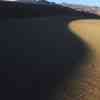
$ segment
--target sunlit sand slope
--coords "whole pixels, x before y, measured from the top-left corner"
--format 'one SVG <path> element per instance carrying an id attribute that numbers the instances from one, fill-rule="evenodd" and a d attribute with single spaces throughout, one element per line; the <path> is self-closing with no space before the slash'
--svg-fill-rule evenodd
<path id="1" fill-rule="evenodd" d="M 90 53 L 89 58 L 87 62 L 81 65 L 81 70 L 80 70 L 82 74 L 82 77 L 78 84 L 80 83 L 80 88 L 79 92 L 80 91 L 79 95 L 73 98 L 67 98 L 67 95 L 65 99 L 65 100 L 69 99 L 70 100 L 99 100 L 100 98 L 100 20 L 92 19 L 91 20 L 87 19 L 88 20 L 77 20 L 73 21 L 69 24 L 69 28 L 73 33 L 81 38 L 84 42 L 84 43 L 88 44 L 89 47 L 92 52 Z M 72 81 L 73 83 L 75 82 L 73 81 Z M 75 90 L 74 91 L 75 93 Z"/>

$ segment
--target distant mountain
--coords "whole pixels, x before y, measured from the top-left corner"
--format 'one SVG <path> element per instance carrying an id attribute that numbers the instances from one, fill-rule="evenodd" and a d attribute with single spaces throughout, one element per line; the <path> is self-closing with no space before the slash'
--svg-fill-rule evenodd
<path id="1" fill-rule="evenodd" d="M 17 0 L 20 2 L 25 3 L 29 3 L 38 4 L 41 5 L 39 4 L 44 5 L 58 5 L 54 2 L 49 2 L 46 0 Z"/>
<path id="2" fill-rule="evenodd" d="M 100 16 L 100 7 L 92 6 L 82 5 L 76 4 L 72 4 L 64 3 L 64 2 L 61 4 L 57 4 L 54 2 L 49 2 L 46 0 L 37 0 L 39 1 L 34 0 L 32 1 L 37 1 L 32 3 L 38 4 L 47 5 L 59 6 L 66 7 L 76 10 L 76 11 L 88 13 L 98 15 Z"/>
<path id="3" fill-rule="evenodd" d="M 83 5 L 69 4 L 63 2 L 61 5 L 65 7 L 67 7 L 77 10 L 77 11 L 86 12 L 98 15 L 100 16 L 100 7 L 92 6 Z"/>
<path id="4" fill-rule="evenodd" d="M 35 4 L 39 4 L 48 5 L 58 5 L 54 2 L 49 2 L 46 0 L 37 0 L 39 1 L 33 0 L 34 5 Z"/>

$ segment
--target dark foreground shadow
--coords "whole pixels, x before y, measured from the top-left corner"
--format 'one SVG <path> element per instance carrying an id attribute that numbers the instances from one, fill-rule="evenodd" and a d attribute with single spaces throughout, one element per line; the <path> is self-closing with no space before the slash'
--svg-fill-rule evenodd
<path id="1" fill-rule="evenodd" d="M 69 80 L 80 79 L 80 64 L 84 63 L 87 54 L 88 48 L 88 46 L 78 37 L 68 29 L 67 30 L 67 25 L 71 20 L 81 18 L 86 18 L 85 15 L 79 14 L 78 12 L 72 13 L 71 9 L 66 12 L 67 8 L 65 9 L 59 10 L 61 9 L 55 7 L 53 8 L 51 7 L 47 10 L 43 10 L 43 8 L 40 12 L 40 8 L 39 7 L 37 12 L 35 8 L 33 15 L 30 11 L 33 8 L 28 5 L 27 7 L 23 8 L 23 5 L 19 6 L 17 4 L 18 10 L 17 12 L 16 7 L 16 3 L 10 5 L 10 9 L 5 3 L 2 3 L 6 6 L 1 7 L 0 12 L 2 12 L 5 8 L 6 14 L 5 12 L 2 16 L 2 13 L 0 13 L 1 17 L 0 22 L 0 88 L 1 92 L 4 99 L 7 97 L 7 98 L 15 100 L 16 99 L 20 100 L 26 99 L 31 100 L 60 100 L 64 99 L 64 80 Z M 54 16 L 48 16 L 48 10 L 50 11 L 50 14 L 56 15 Z M 16 11 L 19 16 L 16 17 Z M 94 14 L 93 17 L 91 14 L 91 18 L 94 18 Z M 55 9 L 53 13 L 52 13 L 53 9 Z M 64 23 L 66 20 L 66 26 Z M 20 17 L 20 12 L 22 12 L 21 15 Z M 7 11 L 11 13 L 8 14 Z M 14 10 L 11 8 L 14 7 Z M 43 14 L 42 11 L 43 11 L 45 12 Z M 20 9 L 20 7 L 22 7 L 21 10 Z M 30 16 L 25 16 L 28 15 Z M 36 17 L 31 17 L 34 16 Z"/>
<path id="2" fill-rule="evenodd" d="M 0 38 L 0 72 L 1 82 L 0 89 L 7 92 L 4 92 L 9 94 L 8 96 L 12 98 L 11 95 L 13 95 L 13 98 L 19 98 L 20 95 L 21 97 L 22 98 L 28 98 L 26 99 L 32 98 L 38 100 L 60 100 L 64 98 L 64 80 L 79 79 L 80 79 L 80 66 L 77 65 L 81 64 L 84 60 L 84 56 L 85 58 L 88 49 L 87 45 L 78 37 L 73 33 L 70 32 L 64 24 L 63 16 L 52 16 L 52 17 L 29 19 L 17 19 L 1 20 L 0 23 L 1 28 L 0 31 L 1 31 Z"/>

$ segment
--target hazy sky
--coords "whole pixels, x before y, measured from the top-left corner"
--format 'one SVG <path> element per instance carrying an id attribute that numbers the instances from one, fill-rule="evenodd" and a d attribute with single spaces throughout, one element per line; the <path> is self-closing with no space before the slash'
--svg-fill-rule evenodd
<path id="1" fill-rule="evenodd" d="M 49 1 L 59 3 L 66 2 L 67 3 L 80 4 L 87 5 L 100 6 L 100 0 L 47 0 Z"/>

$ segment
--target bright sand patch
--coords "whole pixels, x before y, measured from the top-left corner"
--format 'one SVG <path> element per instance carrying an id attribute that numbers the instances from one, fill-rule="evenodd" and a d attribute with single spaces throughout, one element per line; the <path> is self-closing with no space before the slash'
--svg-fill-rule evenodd
<path id="1" fill-rule="evenodd" d="M 94 19 L 88 19 L 86 20 L 77 20 L 73 21 L 69 24 L 69 28 L 73 33 L 81 38 L 84 42 L 88 44 L 92 52 L 92 57 L 90 54 L 89 61 L 89 62 L 84 64 L 83 66 L 82 64 L 81 70 L 80 70 L 83 76 L 81 80 L 80 81 L 80 93 L 78 97 L 71 99 L 68 100 L 78 100 L 76 99 L 83 100 L 99 100 L 100 98 L 100 20 Z M 68 98 L 64 99 L 67 100 L 67 99 Z"/>

